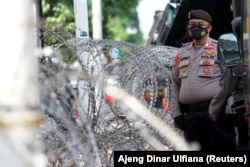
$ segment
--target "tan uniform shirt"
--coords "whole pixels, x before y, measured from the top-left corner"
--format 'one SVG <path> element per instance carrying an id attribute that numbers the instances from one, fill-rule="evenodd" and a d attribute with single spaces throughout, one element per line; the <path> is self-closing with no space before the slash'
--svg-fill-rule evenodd
<path id="1" fill-rule="evenodd" d="M 229 112 L 229 108 L 231 111 L 231 100 L 233 99 L 228 97 L 231 96 L 236 87 L 238 80 L 238 78 L 233 77 L 229 68 L 225 69 L 225 70 L 223 74 L 222 87 L 222 88 L 213 99 L 211 103 L 210 102 L 209 112 L 214 114 L 216 118 L 218 118 L 219 114 L 224 111 L 222 110 L 224 105 L 227 103 L 226 111 L 225 111 L 226 113 Z M 230 109 L 229 107 L 230 105 Z"/>
<path id="2" fill-rule="evenodd" d="M 217 41 L 210 38 L 203 47 L 197 48 L 193 47 L 193 42 L 190 42 L 184 45 L 180 50 L 179 54 L 176 55 L 173 66 L 171 74 L 172 80 L 172 105 L 173 117 L 177 116 L 182 115 L 179 108 L 179 102 L 186 104 L 193 104 L 206 101 L 208 100 L 212 100 L 215 95 L 220 91 L 222 87 L 222 83 L 223 69 L 218 61 L 217 48 Z"/>

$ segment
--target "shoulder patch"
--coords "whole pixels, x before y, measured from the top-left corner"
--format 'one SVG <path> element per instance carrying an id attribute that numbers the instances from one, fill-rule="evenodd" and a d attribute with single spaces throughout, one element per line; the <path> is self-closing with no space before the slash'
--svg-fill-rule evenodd
<path id="1" fill-rule="evenodd" d="M 180 57 L 179 53 L 177 53 L 174 58 L 173 61 L 173 67 L 177 67 L 176 66 L 178 62 Z"/>

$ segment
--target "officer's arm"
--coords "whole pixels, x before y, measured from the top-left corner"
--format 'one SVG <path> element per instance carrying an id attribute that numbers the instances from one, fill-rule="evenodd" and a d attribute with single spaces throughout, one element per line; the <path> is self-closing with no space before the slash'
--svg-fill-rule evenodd
<path id="1" fill-rule="evenodd" d="M 212 120 L 216 121 L 216 120 L 221 113 L 221 112 L 225 112 L 224 109 L 225 105 L 228 98 L 232 93 L 234 90 L 236 86 L 237 82 L 238 79 L 232 76 L 230 69 L 226 68 L 224 68 L 224 71 L 223 76 L 221 80 L 221 88 L 220 90 L 212 100 L 209 109 L 209 116 Z"/>
<path id="2" fill-rule="evenodd" d="M 172 69 L 171 74 L 171 86 L 172 90 L 171 94 L 172 108 L 173 116 L 174 118 L 178 116 L 182 115 L 181 110 L 180 112 L 179 101 L 179 95 L 181 80 L 179 78 L 179 72 L 178 65 L 180 60 L 179 59 L 179 54 L 177 54 L 174 60 Z"/>

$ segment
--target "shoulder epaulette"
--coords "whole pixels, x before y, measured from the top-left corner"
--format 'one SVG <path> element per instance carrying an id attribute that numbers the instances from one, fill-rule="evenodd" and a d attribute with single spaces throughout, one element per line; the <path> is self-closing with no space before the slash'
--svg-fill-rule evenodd
<path id="1" fill-rule="evenodd" d="M 211 39 L 212 44 L 213 43 L 216 43 L 217 45 L 218 41 L 214 39 Z"/>
<path id="2" fill-rule="evenodd" d="M 190 46 L 189 45 L 193 42 L 188 42 L 184 44 L 180 47 Z"/>

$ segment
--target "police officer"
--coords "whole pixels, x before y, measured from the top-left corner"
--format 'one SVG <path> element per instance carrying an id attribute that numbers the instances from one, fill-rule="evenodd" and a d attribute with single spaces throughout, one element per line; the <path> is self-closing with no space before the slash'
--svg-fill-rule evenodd
<path id="1" fill-rule="evenodd" d="M 225 89 L 218 93 L 217 98 L 221 99 L 221 103 L 226 99 L 227 99 L 227 104 L 225 110 L 225 114 L 223 111 L 223 104 L 221 104 L 221 109 L 218 106 L 219 101 L 217 101 L 217 108 L 213 108 L 211 106 L 209 110 L 210 118 L 214 121 L 216 121 L 223 127 L 224 131 L 224 136 L 226 137 L 227 141 L 232 141 L 233 143 L 233 139 L 232 136 L 235 136 L 235 132 L 231 129 L 233 129 L 235 125 L 237 128 L 237 133 L 238 139 L 237 146 L 237 150 L 248 150 L 249 148 L 248 133 L 248 125 L 246 120 L 245 119 L 244 95 L 243 90 L 243 84 L 242 77 L 233 77 L 232 72 L 242 71 L 241 70 L 241 64 L 237 65 L 231 69 L 229 69 L 231 68 L 225 69 L 231 73 L 225 77 L 226 85 L 225 84 Z M 232 24 L 232 29 L 234 33 L 235 33 L 239 40 L 239 42 L 241 42 L 240 38 L 241 36 L 241 17 L 237 17 L 231 22 Z M 229 97 L 227 96 L 230 95 Z"/>
<path id="2" fill-rule="evenodd" d="M 197 142 L 200 144 L 201 150 L 226 150 L 226 147 L 217 147 L 223 145 L 221 135 L 218 135 L 218 127 L 216 122 L 212 121 L 209 117 L 209 108 L 212 101 L 216 105 L 216 101 L 221 99 L 216 98 L 217 92 L 224 88 L 222 83 L 223 81 L 225 68 L 218 62 L 217 45 L 217 41 L 208 36 L 212 29 L 212 18 L 205 10 L 191 10 L 188 14 L 188 22 L 187 29 L 188 33 L 193 40 L 187 43 L 180 49 L 179 53 L 175 56 L 173 66 L 171 73 L 172 87 L 172 108 L 175 127 L 184 130 L 184 135 L 187 141 L 192 142 Z"/>
<path id="3" fill-rule="evenodd" d="M 245 113 L 245 108 L 240 106 L 239 105 L 243 105 L 244 101 L 243 84 L 242 77 L 239 77 L 238 80 L 237 84 L 232 96 L 233 98 L 232 97 L 234 104 L 232 105 L 238 108 L 235 110 L 237 113 L 238 118 L 237 120 L 238 146 L 238 150 L 249 150 L 249 138 L 248 133 L 249 129 L 248 124 L 246 120 Z M 241 17 L 237 17 L 231 21 L 233 31 L 237 36 L 239 40 L 239 42 L 243 42 L 239 39 L 241 39 L 241 28 L 242 18 Z M 238 97 L 237 95 L 238 93 Z"/>

